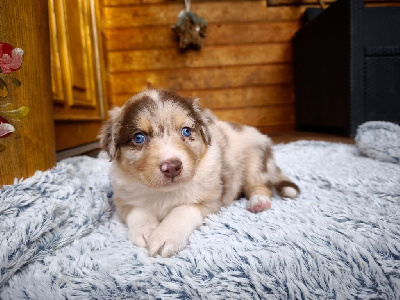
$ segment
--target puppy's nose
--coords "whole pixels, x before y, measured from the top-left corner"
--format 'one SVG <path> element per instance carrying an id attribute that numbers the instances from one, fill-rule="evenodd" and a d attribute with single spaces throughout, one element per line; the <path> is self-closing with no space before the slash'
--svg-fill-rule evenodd
<path id="1" fill-rule="evenodd" d="M 160 165 L 160 169 L 163 174 L 167 177 L 172 179 L 180 174 L 182 170 L 182 163 L 180 160 L 176 159 L 172 159 L 162 162 Z"/>

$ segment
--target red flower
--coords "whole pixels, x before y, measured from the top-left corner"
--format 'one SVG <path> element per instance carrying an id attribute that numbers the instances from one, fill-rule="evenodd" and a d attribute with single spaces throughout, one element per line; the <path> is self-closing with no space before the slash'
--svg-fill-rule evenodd
<path id="1" fill-rule="evenodd" d="M 0 41 L 0 70 L 5 74 L 9 74 L 13 71 L 19 70 L 22 64 L 22 56 L 24 52 L 22 49 L 18 48 L 14 48 L 10 45 L 6 43 L 1 43 Z"/>
<path id="2" fill-rule="evenodd" d="M 15 130 L 15 129 L 11 124 L 10 125 L 6 119 L 0 116 L 0 139 L 3 138 L 5 138 L 12 134 Z"/>

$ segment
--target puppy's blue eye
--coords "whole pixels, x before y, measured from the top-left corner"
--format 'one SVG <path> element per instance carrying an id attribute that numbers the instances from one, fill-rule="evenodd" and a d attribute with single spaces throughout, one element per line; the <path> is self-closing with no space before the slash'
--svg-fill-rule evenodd
<path id="1" fill-rule="evenodd" d="M 192 136 L 191 135 L 192 131 L 191 130 L 189 127 L 183 127 L 181 131 L 183 136 L 186 137 Z"/>
<path id="2" fill-rule="evenodd" d="M 146 139 L 145 135 L 141 132 L 137 132 L 139 133 L 135 133 L 133 137 L 133 141 L 137 144 L 142 144 Z"/>

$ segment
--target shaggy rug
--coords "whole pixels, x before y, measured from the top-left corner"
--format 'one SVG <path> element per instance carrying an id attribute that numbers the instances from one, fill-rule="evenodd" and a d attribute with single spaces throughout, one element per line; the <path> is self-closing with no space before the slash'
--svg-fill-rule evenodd
<path id="1" fill-rule="evenodd" d="M 149 257 L 146 250 L 134 246 L 127 240 L 127 229 L 115 215 L 108 175 L 109 162 L 103 158 L 78 157 L 64 160 L 51 170 L 37 173 L 32 177 L 0 190 L 0 299 L 7 299 L 400 299 L 400 165 L 362 156 L 355 146 L 311 141 L 301 141 L 290 144 L 274 146 L 277 163 L 303 190 L 298 200 L 285 200 L 274 194 L 271 210 L 256 214 L 246 211 L 244 198 L 206 218 L 202 226 L 194 232 L 186 249 L 171 258 Z"/>

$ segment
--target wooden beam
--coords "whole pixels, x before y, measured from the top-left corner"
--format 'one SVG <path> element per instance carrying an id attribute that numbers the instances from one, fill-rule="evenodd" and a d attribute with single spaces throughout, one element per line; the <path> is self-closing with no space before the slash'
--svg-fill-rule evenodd
<path id="1" fill-rule="evenodd" d="M 199 90 L 191 90 L 175 91 L 180 95 L 188 97 L 199 98 L 200 100 L 200 104 L 204 107 L 213 109 L 230 108 L 256 107 L 261 106 L 268 106 L 286 104 L 294 104 L 294 87 L 291 83 L 286 85 L 254 86 L 221 89 Z M 111 106 L 122 106 L 134 94 L 130 94 L 112 95 L 111 100 Z"/>
<path id="2" fill-rule="evenodd" d="M 234 46 L 213 46 L 205 47 L 200 51 L 189 51 L 181 54 L 178 49 L 155 49 L 109 52 L 107 57 L 108 63 L 108 71 L 112 73 L 145 70 L 179 69 L 184 68 L 217 67 L 244 65 L 269 64 L 274 63 L 287 63 L 292 61 L 292 46 L 288 43 L 282 44 L 258 44 Z"/>
<path id="3" fill-rule="evenodd" d="M 232 2 L 230 1 L 217 1 L 204 3 L 192 4 L 192 10 L 197 14 L 207 19 L 209 24 L 225 22 L 239 23 L 248 22 L 271 22 L 298 21 L 307 7 L 279 7 L 267 9 L 265 1 Z M 103 22 L 104 28 L 119 28 L 164 25 L 175 25 L 179 11 L 183 9 L 182 4 L 155 4 L 153 5 L 123 6 L 103 7 Z"/>
<path id="4" fill-rule="evenodd" d="M 283 125 L 293 125 L 295 121 L 295 111 L 293 105 L 289 105 L 285 106 L 265 107 L 254 108 L 254 107 L 243 108 L 233 109 L 229 109 L 213 110 L 216 116 L 222 120 L 226 121 L 235 122 L 242 124 L 253 126 L 260 126 Z"/>
<path id="5" fill-rule="evenodd" d="M 300 22 L 293 21 L 291 22 L 272 22 L 228 23 L 214 24 L 210 24 L 207 29 L 207 36 L 204 40 L 204 46 L 225 45 L 233 45 L 271 43 L 290 42 L 294 36 L 295 32 L 300 28 Z M 161 26 L 120 28 L 106 29 L 104 35 L 105 48 L 109 51 L 140 49 L 177 48 L 176 36 L 169 27 L 163 25 Z"/>
<path id="6" fill-rule="evenodd" d="M 165 88 L 173 90 L 190 90 L 201 89 L 228 88 L 250 86 L 260 86 L 272 84 L 285 84 L 293 82 L 292 64 L 277 64 L 275 65 L 238 66 L 232 67 L 224 67 L 180 69 L 174 70 L 146 71 L 123 73 L 116 73 L 109 77 L 110 83 L 109 88 L 111 94 L 129 94 L 141 91 L 146 88 L 149 82 L 156 88 Z"/>

